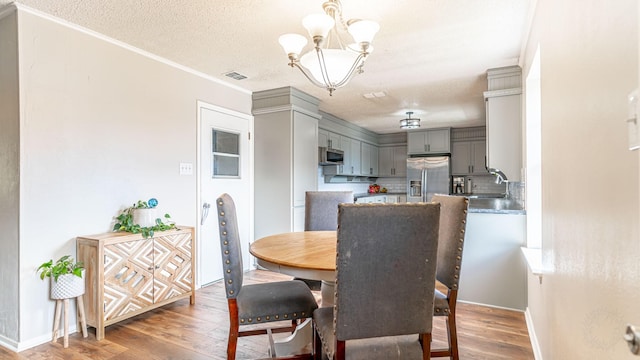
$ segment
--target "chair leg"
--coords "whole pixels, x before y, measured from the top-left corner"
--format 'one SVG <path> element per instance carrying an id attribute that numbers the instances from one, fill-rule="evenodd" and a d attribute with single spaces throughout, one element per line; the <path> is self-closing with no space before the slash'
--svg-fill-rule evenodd
<path id="1" fill-rule="evenodd" d="M 345 342 L 346 341 L 342 341 L 336 340 L 335 349 L 334 360 L 345 360 L 346 357 Z"/>
<path id="2" fill-rule="evenodd" d="M 446 320 L 448 338 L 449 344 L 450 358 L 453 360 L 459 360 L 458 346 L 457 341 L 457 333 L 455 315 L 455 311 L 451 311 L 447 317 L 447 322 Z"/>
<path id="3" fill-rule="evenodd" d="M 420 342 L 422 346 L 423 352 L 423 360 L 430 360 L 431 358 L 431 350 L 432 334 L 430 333 L 424 333 L 419 335 Z"/>
<path id="4" fill-rule="evenodd" d="M 313 345 L 314 349 L 313 354 L 313 359 L 316 360 L 322 360 L 322 343 L 318 332 L 314 323 L 313 328 Z"/>
<path id="5" fill-rule="evenodd" d="M 229 315 L 230 322 L 228 343 L 227 350 L 227 360 L 235 360 L 239 331 L 238 310 L 237 303 L 235 299 L 228 299 Z"/>

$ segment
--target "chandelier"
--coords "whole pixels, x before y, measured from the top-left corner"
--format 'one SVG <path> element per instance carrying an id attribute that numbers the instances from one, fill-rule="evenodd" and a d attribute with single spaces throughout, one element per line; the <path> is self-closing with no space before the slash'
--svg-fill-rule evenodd
<path id="1" fill-rule="evenodd" d="M 406 113 L 408 117 L 404 119 L 400 120 L 400 128 L 403 129 L 412 129 L 419 128 L 420 126 L 420 119 L 418 118 L 411 118 L 412 113 L 414 112 L 406 112 Z"/>
<path id="2" fill-rule="evenodd" d="M 330 95 L 338 88 L 347 84 L 354 74 L 363 72 L 364 61 L 374 48 L 370 45 L 379 28 L 378 23 L 369 20 L 351 19 L 345 23 L 342 17 L 342 7 L 339 0 L 330 0 L 322 4 L 325 14 L 314 14 L 306 16 L 302 22 L 313 42 L 315 48 L 300 56 L 301 52 L 308 42 L 304 36 L 297 34 L 285 34 L 279 37 L 279 41 L 290 61 L 288 65 L 299 69 L 307 79 L 317 86 L 327 89 Z M 338 31 L 338 25 L 347 30 L 354 40 L 353 44 L 345 44 Z"/>

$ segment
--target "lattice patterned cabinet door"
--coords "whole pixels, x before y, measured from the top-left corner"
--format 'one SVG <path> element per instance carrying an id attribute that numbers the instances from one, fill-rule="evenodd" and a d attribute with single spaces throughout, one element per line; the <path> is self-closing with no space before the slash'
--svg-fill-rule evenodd
<path id="1" fill-rule="evenodd" d="M 191 257 L 192 251 L 192 241 L 190 232 L 175 234 L 165 235 L 154 238 L 154 261 L 155 265 L 154 280 L 154 301 L 158 302 L 190 292 L 193 286 L 192 261 Z"/>
<path id="2" fill-rule="evenodd" d="M 105 308 L 104 319 L 106 321 L 134 312 L 139 311 L 153 303 L 153 254 L 153 240 L 146 240 L 128 241 L 104 246 L 104 303 Z"/>

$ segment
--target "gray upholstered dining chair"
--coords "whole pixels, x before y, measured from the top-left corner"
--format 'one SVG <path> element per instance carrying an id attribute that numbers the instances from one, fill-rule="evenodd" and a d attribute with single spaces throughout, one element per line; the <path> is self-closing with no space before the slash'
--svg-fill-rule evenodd
<path id="1" fill-rule="evenodd" d="M 436 203 L 406 203 L 402 204 L 339 204 L 335 300 L 334 307 L 319 308 L 313 313 L 315 340 L 314 359 L 321 359 L 323 355 L 330 359 L 429 359 L 433 313 L 440 205 Z"/>
<path id="2" fill-rule="evenodd" d="M 336 230 L 338 223 L 338 204 L 343 203 L 354 203 L 353 191 L 307 191 L 305 195 L 305 231 L 317 231 Z"/>
<path id="3" fill-rule="evenodd" d="M 238 230 L 235 205 L 231 197 L 227 194 L 223 194 L 217 200 L 218 220 L 223 266 L 225 290 L 228 304 L 230 323 L 229 336 L 227 348 L 227 360 L 235 360 L 236 349 L 238 337 L 255 335 L 268 334 L 268 329 L 238 330 L 243 325 L 253 325 L 285 320 L 292 321 L 290 325 L 269 329 L 272 333 L 283 332 L 294 332 L 297 319 L 310 318 L 317 305 L 314 297 L 310 290 L 303 282 L 294 280 L 247 285 L 243 285 L 243 267 L 240 240 Z M 298 357 L 282 357 L 278 359 L 301 359 Z"/>
<path id="4" fill-rule="evenodd" d="M 448 349 L 432 349 L 431 357 L 449 357 L 455 360 L 459 359 L 455 313 L 460 276 L 461 265 L 465 234 L 468 206 L 469 200 L 464 196 L 434 195 L 431 201 L 440 203 L 441 207 L 438 256 L 436 277 L 438 281 L 447 287 L 447 295 L 436 289 L 435 296 L 434 316 L 447 316 L 446 323 L 448 342 Z"/>
<path id="5" fill-rule="evenodd" d="M 341 203 L 354 203 L 353 191 L 307 191 L 305 194 L 305 231 L 333 231 L 337 230 L 338 220 L 338 205 Z M 294 278 L 305 282 L 311 290 L 317 291 L 321 290 L 321 281 L 317 280 L 298 278 Z"/>

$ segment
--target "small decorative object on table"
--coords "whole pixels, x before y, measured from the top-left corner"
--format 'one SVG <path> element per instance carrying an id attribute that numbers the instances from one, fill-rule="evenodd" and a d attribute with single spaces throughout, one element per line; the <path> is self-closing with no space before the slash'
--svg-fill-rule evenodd
<path id="1" fill-rule="evenodd" d="M 117 221 L 113 228 L 113 231 L 124 231 L 132 233 L 140 233 L 145 238 L 153 237 L 155 231 L 163 231 L 175 228 L 175 223 L 169 221 L 170 217 L 168 213 L 163 216 L 167 221 L 166 223 L 160 218 L 156 216 L 156 207 L 158 204 L 158 200 L 154 198 L 150 198 L 147 202 L 139 200 L 130 207 L 125 209 L 116 219 Z"/>
<path id="2" fill-rule="evenodd" d="M 37 271 L 41 279 L 49 277 L 51 282 L 50 297 L 56 301 L 56 305 L 54 317 L 54 325 L 52 338 L 52 342 L 56 342 L 58 335 L 62 306 L 64 303 L 64 347 L 68 348 L 68 311 L 70 298 L 77 298 L 78 314 L 82 329 L 83 337 L 87 337 L 86 321 L 84 307 L 83 296 L 85 291 L 84 268 L 82 262 L 77 262 L 69 255 L 65 255 L 54 263 L 52 259 L 40 265 Z"/>

